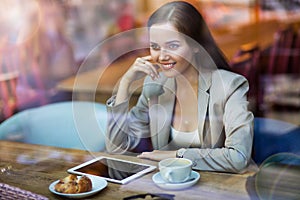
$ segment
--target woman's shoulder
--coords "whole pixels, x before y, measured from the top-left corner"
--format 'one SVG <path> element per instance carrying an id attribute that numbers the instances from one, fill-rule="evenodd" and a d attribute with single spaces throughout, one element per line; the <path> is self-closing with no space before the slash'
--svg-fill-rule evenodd
<path id="1" fill-rule="evenodd" d="M 217 70 L 215 70 L 212 75 L 212 82 L 211 89 L 219 90 L 221 88 L 227 93 L 231 93 L 237 90 L 237 88 L 246 89 L 250 86 L 249 85 L 247 79 L 243 76 L 239 74 L 225 70 L 221 69 Z M 220 85 L 221 83 L 221 87 Z"/>
<path id="2" fill-rule="evenodd" d="M 212 75 L 213 79 L 215 78 L 216 79 L 223 79 L 221 80 L 228 82 L 226 81 L 231 81 L 236 80 L 245 81 L 246 79 L 245 77 L 241 75 L 234 72 L 232 72 L 227 70 L 221 69 L 217 69 L 219 70 L 215 70 Z"/>

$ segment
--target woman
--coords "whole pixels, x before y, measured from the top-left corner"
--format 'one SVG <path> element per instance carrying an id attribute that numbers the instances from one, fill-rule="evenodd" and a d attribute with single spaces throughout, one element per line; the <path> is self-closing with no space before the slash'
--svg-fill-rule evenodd
<path id="1" fill-rule="evenodd" d="M 138 157 L 159 161 L 171 157 L 183 157 L 194 161 L 194 169 L 215 171 L 234 172 L 242 172 L 250 162 L 253 137 L 253 114 L 248 111 L 247 92 L 249 87 L 247 80 L 243 77 L 225 70 L 228 66 L 227 62 L 211 36 L 209 31 L 199 12 L 189 3 L 179 1 L 167 3 L 152 14 L 148 22 L 150 45 L 150 55 L 136 59 L 130 68 L 122 78 L 116 95 L 107 101 L 107 105 L 109 117 L 107 139 L 107 150 L 112 153 L 142 152 Z M 130 87 L 133 82 L 146 76 L 143 91 L 136 105 L 128 112 L 128 101 L 130 94 Z"/>

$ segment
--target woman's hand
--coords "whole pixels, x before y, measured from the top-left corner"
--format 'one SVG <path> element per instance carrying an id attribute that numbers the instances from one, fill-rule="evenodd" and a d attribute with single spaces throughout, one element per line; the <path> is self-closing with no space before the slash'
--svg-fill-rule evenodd
<path id="1" fill-rule="evenodd" d="M 175 158 L 176 156 L 176 151 L 167 151 L 155 150 L 151 152 L 144 152 L 136 157 L 141 158 L 143 158 L 152 160 L 156 161 L 160 161 L 167 158 Z"/>
<path id="2" fill-rule="evenodd" d="M 151 63 L 152 58 L 149 54 L 149 56 L 141 57 L 136 59 L 135 61 L 122 78 L 123 82 L 125 80 L 130 83 L 131 83 L 144 77 L 147 75 L 151 76 L 152 79 L 158 78 L 159 76 L 158 70 L 155 64 Z"/>
<path id="3" fill-rule="evenodd" d="M 116 96 L 115 105 L 116 105 L 125 101 L 129 98 L 129 94 L 130 94 L 129 90 L 131 83 L 144 77 L 149 74 L 153 80 L 160 77 L 159 76 L 158 70 L 156 65 L 150 62 L 152 59 L 151 55 L 143 57 L 137 58 L 133 64 L 123 76 L 120 82 L 119 88 Z"/>

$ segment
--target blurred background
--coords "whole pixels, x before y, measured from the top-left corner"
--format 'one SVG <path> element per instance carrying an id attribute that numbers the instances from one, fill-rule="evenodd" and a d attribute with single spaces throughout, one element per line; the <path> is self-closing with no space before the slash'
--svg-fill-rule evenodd
<path id="1" fill-rule="evenodd" d="M 104 103 L 111 94 L 119 79 L 129 66 L 134 57 L 139 54 L 148 54 L 147 49 L 130 52 L 122 51 L 137 43 L 147 43 L 147 35 L 125 34 L 118 38 L 105 43 L 108 39 L 132 29 L 144 27 L 150 14 L 168 0 L 32 0 L 0 0 L 0 122 L 23 110 L 56 102 L 75 100 L 86 100 Z M 251 109 L 257 117 L 265 117 L 282 120 L 300 126 L 300 0 L 189 0 L 201 12 L 214 36 L 216 41 L 229 61 L 232 70 L 243 75 L 248 78 L 250 85 L 249 99 Z M 138 96 L 139 90 L 134 95 Z"/>

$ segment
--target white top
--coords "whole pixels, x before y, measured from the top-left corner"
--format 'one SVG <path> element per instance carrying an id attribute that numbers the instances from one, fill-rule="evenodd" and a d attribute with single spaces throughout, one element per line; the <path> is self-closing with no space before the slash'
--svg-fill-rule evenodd
<path id="1" fill-rule="evenodd" d="M 171 133 L 172 143 L 173 143 L 177 146 L 179 146 L 183 148 L 196 147 L 200 147 L 200 140 L 198 132 L 198 129 L 194 130 L 196 131 L 188 132 L 184 132 L 175 130 L 172 126 L 171 128 Z"/>

